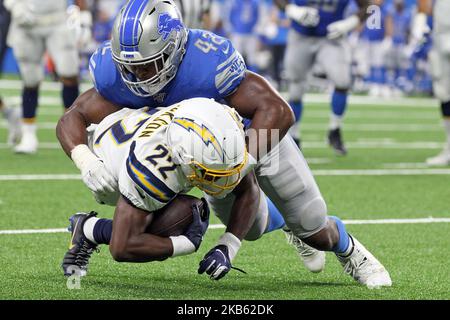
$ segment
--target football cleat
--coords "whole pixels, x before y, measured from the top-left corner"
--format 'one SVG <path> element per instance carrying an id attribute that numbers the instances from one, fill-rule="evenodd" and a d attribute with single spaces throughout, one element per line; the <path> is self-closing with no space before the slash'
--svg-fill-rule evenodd
<path id="1" fill-rule="evenodd" d="M 371 289 L 376 289 L 393 285 L 389 274 L 383 265 L 356 239 L 349 235 L 353 248 L 351 252 L 348 256 L 344 257 L 336 255 L 339 261 L 344 268 L 344 272 L 352 276 L 355 280 Z"/>
<path id="2" fill-rule="evenodd" d="M 8 124 L 8 132 L 7 145 L 12 146 L 20 141 L 22 133 L 21 128 L 21 121 L 22 113 L 20 109 L 21 108 L 13 107 L 5 107 L 4 114 Z"/>
<path id="3" fill-rule="evenodd" d="M 446 147 L 441 153 L 434 157 L 431 157 L 426 160 L 426 164 L 430 166 L 446 166 L 450 165 L 450 148 L 448 147 Z"/>
<path id="4" fill-rule="evenodd" d="M 34 124 L 24 124 L 22 127 L 22 138 L 19 144 L 14 148 L 14 152 L 16 153 L 27 154 L 33 154 L 37 152 L 38 145 L 38 141 L 36 133 L 36 125 Z"/>
<path id="5" fill-rule="evenodd" d="M 328 133 L 328 141 L 329 145 L 333 148 L 336 154 L 342 156 L 347 154 L 347 150 L 344 145 L 341 134 L 340 128 L 336 128 L 338 129 L 330 130 Z"/>
<path id="6" fill-rule="evenodd" d="M 88 266 L 91 255 L 94 251 L 98 251 L 97 247 L 98 245 L 88 240 L 84 234 L 83 229 L 84 224 L 88 219 L 97 215 L 96 211 L 88 213 L 78 213 L 70 217 L 70 224 L 68 228 L 72 235 L 69 245 L 69 249 L 64 256 L 62 266 L 65 276 L 77 275 L 81 276 L 85 276 L 87 273 Z"/>
<path id="7" fill-rule="evenodd" d="M 308 245 L 304 242 L 298 237 L 294 235 L 292 231 L 287 229 L 283 229 L 287 239 L 288 243 L 295 247 L 297 251 L 299 257 L 305 266 L 308 270 L 314 273 L 318 273 L 324 270 L 325 264 L 325 252 L 315 249 Z"/>

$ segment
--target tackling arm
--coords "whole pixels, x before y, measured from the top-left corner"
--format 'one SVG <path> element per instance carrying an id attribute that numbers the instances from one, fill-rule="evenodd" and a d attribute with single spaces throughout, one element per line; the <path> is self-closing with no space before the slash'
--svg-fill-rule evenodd
<path id="1" fill-rule="evenodd" d="M 87 145 L 87 135 L 86 128 L 93 123 L 97 124 L 108 115 L 118 110 L 118 107 L 102 98 L 98 92 L 94 89 L 90 89 L 77 98 L 72 107 L 62 116 L 57 125 L 56 133 L 62 147 L 66 153 L 74 162 L 76 166 L 80 169 L 83 181 L 90 190 L 96 195 L 100 195 L 106 192 L 112 192 L 117 189 L 117 182 L 113 175 L 106 168 L 102 160 L 91 151 Z M 95 196 L 96 199 L 103 198 Z"/>
<path id="2" fill-rule="evenodd" d="M 57 137 L 65 153 L 70 157 L 71 156 L 71 152 L 77 145 L 87 144 L 87 137 L 86 128 L 91 124 L 97 124 L 107 116 L 121 109 L 105 99 L 93 88 L 80 95 L 72 106 L 61 118 L 58 122 L 56 130 Z"/>
<path id="3" fill-rule="evenodd" d="M 233 94 L 226 98 L 228 104 L 236 109 L 241 116 L 252 119 L 252 123 L 250 128 L 258 132 L 265 129 L 268 133 L 265 135 L 259 135 L 255 141 L 247 141 L 249 153 L 256 159 L 260 158 L 273 148 L 280 141 L 272 141 L 272 133 L 279 133 L 273 135 L 281 140 L 285 135 L 294 122 L 294 116 L 292 110 L 289 105 L 273 88 L 264 78 L 252 72 L 247 71 L 246 76 L 237 89 Z"/>

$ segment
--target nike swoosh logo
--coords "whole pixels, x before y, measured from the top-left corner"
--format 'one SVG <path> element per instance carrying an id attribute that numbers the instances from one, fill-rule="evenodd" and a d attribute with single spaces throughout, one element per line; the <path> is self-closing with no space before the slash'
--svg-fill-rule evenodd
<path id="1" fill-rule="evenodd" d="M 228 44 L 226 49 L 222 49 L 222 52 L 226 55 L 229 53 L 230 45 Z"/>
<path id="2" fill-rule="evenodd" d="M 73 231 L 71 239 L 69 243 L 69 250 L 70 250 L 76 245 L 73 242 L 74 234 L 75 236 L 75 231 L 79 222 L 79 219 L 78 219 L 74 228 L 73 227 Z"/>

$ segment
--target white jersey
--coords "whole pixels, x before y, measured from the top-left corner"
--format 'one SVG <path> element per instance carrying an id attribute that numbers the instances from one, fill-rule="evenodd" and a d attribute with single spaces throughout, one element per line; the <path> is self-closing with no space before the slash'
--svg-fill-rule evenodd
<path id="1" fill-rule="evenodd" d="M 67 0 L 14 0 L 26 3 L 28 8 L 33 14 L 38 15 L 43 15 L 57 13 L 65 13 L 68 6 Z"/>
<path id="2" fill-rule="evenodd" d="M 173 118 L 178 105 L 156 112 L 145 108 L 137 110 L 123 109 L 105 118 L 96 128 L 91 142 L 93 151 L 102 159 L 108 169 L 118 181 L 120 193 L 134 205 L 139 208 L 150 212 L 160 209 L 181 192 L 188 191 L 191 187 L 182 173 L 180 168 L 172 162 L 171 155 L 166 144 L 166 132 L 168 125 Z"/>

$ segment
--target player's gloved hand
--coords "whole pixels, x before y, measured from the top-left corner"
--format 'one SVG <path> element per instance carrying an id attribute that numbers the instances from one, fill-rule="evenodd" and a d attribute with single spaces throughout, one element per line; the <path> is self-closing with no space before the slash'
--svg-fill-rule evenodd
<path id="1" fill-rule="evenodd" d="M 332 23 L 327 26 L 327 38 L 331 40 L 340 38 L 347 35 L 348 33 L 358 27 L 360 20 L 356 15 L 353 15 L 345 19 L 337 21 Z"/>
<path id="2" fill-rule="evenodd" d="M 202 209 L 200 206 L 194 204 L 192 207 L 193 218 L 192 222 L 182 235 L 178 236 L 171 236 L 170 238 L 172 242 L 173 248 L 173 253 L 171 257 L 173 257 L 190 254 L 197 251 L 202 241 L 209 224 L 209 218 L 210 212 L 208 204 L 206 200 L 202 198 L 203 205 Z"/>
<path id="3" fill-rule="evenodd" d="M 5 2 L 5 7 L 10 8 L 12 20 L 19 26 L 24 27 L 29 27 L 35 24 L 36 22 L 36 17 L 31 11 L 28 7 L 27 3 L 25 2 L 19 1 L 15 1 L 13 4 L 10 0 Z"/>
<path id="4" fill-rule="evenodd" d="M 75 147 L 71 152 L 71 157 L 77 167 L 80 169 L 83 181 L 88 188 L 93 192 L 97 194 L 102 194 L 114 192 L 118 190 L 118 183 L 115 178 L 107 169 L 103 161 L 94 154 L 92 152 L 87 145 L 82 144 Z"/>
<path id="5" fill-rule="evenodd" d="M 416 47 L 425 41 L 425 37 L 431 30 L 427 23 L 427 15 L 424 13 L 418 13 L 414 16 L 411 31 L 411 41 Z"/>
<path id="6" fill-rule="evenodd" d="M 287 4 L 285 10 L 285 12 L 288 17 L 303 26 L 308 27 L 314 27 L 318 25 L 320 18 L 318 9 L 312 7 L 304 6 L 298 6 L 294 4 Z"/>
<path id="7" fill-rule="evenodd" d="M 199 264 L 198 274 L 202 274 L 205 273 L 209 275 L 212 280 L 218 280 L 222 278 L 230 271 L 231 267 L 231 262 L 229 256 L 228 249 L 226 245 L 218 245 L 212 249 L 207 253 L 203 259 Z"/>
<path id="8" fill-rule="evenodd" d="M 209 275 L 211 279 L 218 280 L 225 276 L 229 271 L 229 270 L 233 268 L 243 272 L 243 271 L 237 268 L 232 267 L 231 263 L 234 259 L 241 245 L 241 241 L 234 234 L 230 232 L 225 232 L 218 241 L 216 246 L 207 253 L 202 260 L 199 265 L 198 273 L 201 274 L 205 272 Z"/>

